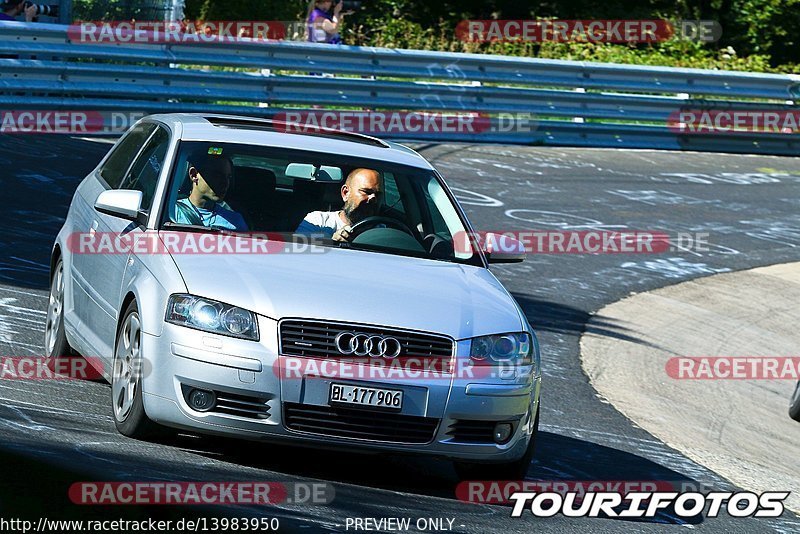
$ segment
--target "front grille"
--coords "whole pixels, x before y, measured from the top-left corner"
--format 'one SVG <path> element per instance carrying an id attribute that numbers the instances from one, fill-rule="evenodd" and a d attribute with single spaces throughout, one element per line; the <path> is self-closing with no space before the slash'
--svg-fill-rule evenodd
<path id="1" fill-rule="evenodd" d="M 465 420 L 456 420 L 450 426 L 446 434 L 451 436 L 453 441 L 469 443 L 494 443 L 494 428 L 497 422 L 493 421 Z"/>
<path id="2" fill-rule="evenodd" d="M 284 424 L 288 429 L 324 435 L 348 438 L 366 439 L 379 441 L 423 444 L 433 440 L 438 425 L 439 419 L 373 411 L 338 407 L 318 406 L 290 403 L 284 403 Z"/>
<path id="3" fill-rule="evenodd" d="M 401 363 L 408 363 L 410 359 L 416 363 L 433 361 L 449 363 L 452 357 L 454 344 L 453 340 L 445 336 L 423 333 L 403 331 L 386 327 L 366 326 L 334 322 L 307 320 L 286 320 L 281 323 L 280 332 L 281 355 L 325 358 L 334 357 L 338 358 L 345 357 L 338 350 L 334 340 L 340 332 L 354 332 L 370 335 L 391 336 L 400 342 L 401 350 L 397 360 Z M 382 358 L 375 358 L 375 362 L 381 362 Z M 440 369 L 449 369 L 446 365 Z"/>

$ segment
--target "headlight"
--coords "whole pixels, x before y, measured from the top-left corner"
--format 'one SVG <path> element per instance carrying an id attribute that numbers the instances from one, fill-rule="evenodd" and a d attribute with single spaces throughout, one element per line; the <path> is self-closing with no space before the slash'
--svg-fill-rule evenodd
<path id="1" fill-rule="evenodd" d="M 539 358 L 538 349 L 538 343 L 534 335 L 524 332 L 477 337 L 472 339 L 470 350 L 470 360 L 475 365 L 503 365 L 507 364 L 520 365 L 531 365 L 538 362 Z"/>
<path id="2" fill-rule="evenodd" d="M 170 323 L 228 336 L 259 341 L 259 334 L 257 320 L 255 314 L 247 310 L 212 300 L 185 294 L 177 294 L 171 296 L 168 302 L 165 320 Z"/>

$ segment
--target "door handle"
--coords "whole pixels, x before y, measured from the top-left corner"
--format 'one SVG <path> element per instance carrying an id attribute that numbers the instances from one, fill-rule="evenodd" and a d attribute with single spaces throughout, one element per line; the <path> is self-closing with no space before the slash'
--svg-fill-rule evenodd
<path id="1" fill-rule="evenodd" d="M 94 220 L 89 231 L 90 236 L 91 235 L 94 235 L 96 232 L 99 224 L 97 220 Z"/>

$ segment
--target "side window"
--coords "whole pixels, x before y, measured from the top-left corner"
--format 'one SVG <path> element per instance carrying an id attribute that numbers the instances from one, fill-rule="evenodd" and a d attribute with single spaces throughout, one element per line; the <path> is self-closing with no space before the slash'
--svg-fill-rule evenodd
<path id="1" fill-rule="evenodd" d="M 121 182 L 125 173 L 129 168 L 131 163 L 138 153 L 142 145 L 148 138 L 157 126 L 149 122 L 137 126 L 127 134 L 121 142 L 112 149 L 113 151 L 101 169 L 100 174 L 105 181 L 114 189 L 119 188 Z"/>
<path id="2" fill-rule="evenodd" d="M 143 191 L 142 208 L 145 212 L 150 210 L 158 180 L 165 161 L 166 154 L 169 144 L 169 134 L 165 128 L 159 126 L 146 143 L 141 152 L 120 184 L 119 189 L 129 189 Z"/>
<path id="3" fill-rule="evenodd" d="M 425 193 L 425 197 L 431 220 L 433 227 L 433 233 L 442 236 L 451 237 L 451 234 L 445 221 L 437 208 L 436 204 L 427 190 Z"/>
<path id="4" fill-rule="evenodd" d="M 446 239 L 450 239 L 458 231 L 463 229 L 457 214 L 444 191 L 436 180 L 431 177 L 427 184 L 420 183 L 422 190 L 421 192 L 424 199 L 424 205 L 423 209 L 427 214 L 429 222 L 432 226 L 429 231 L 437 235 Z"/>

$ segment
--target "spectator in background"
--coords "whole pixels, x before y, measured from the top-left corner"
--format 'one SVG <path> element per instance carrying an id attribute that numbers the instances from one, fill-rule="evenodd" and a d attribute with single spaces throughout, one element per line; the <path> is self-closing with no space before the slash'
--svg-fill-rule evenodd
<path id="1" fill-rule="evenodd" d="M 31 22 L 35 21 L 37 8 L 33 4 L 25 8 L 24 5 L 25 0 L 7 0 L 0 5 L 0 21 L 17 21 L 16 17 L 20 16 L 24 11 L 26 22 Z"/>
<path id="2" fill-rule="evenodd" d="M 343 2 L 339 1 L 333 8 L 333 12 L 331 13 L 332 0 L 311 0 L 309 7 L 307 20 L 308 40 L 312 42 L 334 44 L 343 44 L 339 31 L 344 16 L 353 12 L 342 12 Z"/>

